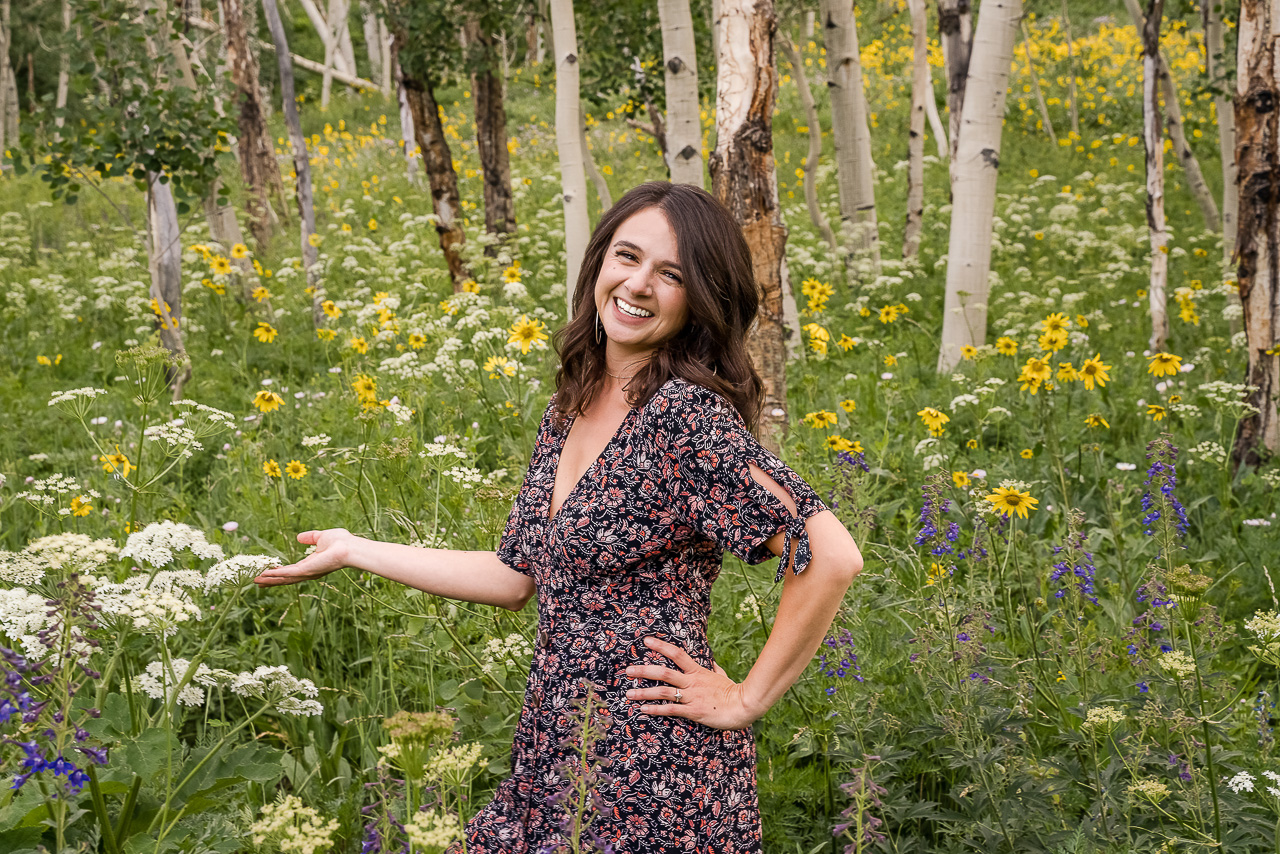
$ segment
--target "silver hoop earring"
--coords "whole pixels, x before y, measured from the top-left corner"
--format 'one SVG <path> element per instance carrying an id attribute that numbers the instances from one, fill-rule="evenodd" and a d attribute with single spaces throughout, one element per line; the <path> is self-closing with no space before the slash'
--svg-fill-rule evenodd
<path id="1" fill-rule="evenodd" d="M 595 318 L 595 341 L 597 344 L 601 344 L 602 330 L 599 312 L 597 311 Z"/>

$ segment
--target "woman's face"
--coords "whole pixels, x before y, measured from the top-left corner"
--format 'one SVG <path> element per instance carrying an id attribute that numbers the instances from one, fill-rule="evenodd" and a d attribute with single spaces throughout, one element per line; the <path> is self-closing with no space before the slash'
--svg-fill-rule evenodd
<path id="1" fill-rule="evenodd" d="M 607 340 L 607 355 L 614 361 L 631 361 L 646 357 L 681 330 L 688 319 L 688 306 L 675 235 L 664 213 L 658 208 L 647 208 L 631 216 L 619 225 L 608 248 L 594 288 L 595 303 Z"/>

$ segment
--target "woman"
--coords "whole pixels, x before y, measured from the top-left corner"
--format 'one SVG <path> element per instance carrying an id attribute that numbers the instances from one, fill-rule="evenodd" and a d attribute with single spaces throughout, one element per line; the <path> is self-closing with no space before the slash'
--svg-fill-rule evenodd
<path id="1" fill-rule="evenodd" d="M 315 552 L 295 565 L 269 570 L 257 579 L 262 586 L 295 582 L 352 566 L 437 595 L 520 610 L 535 593 L 538 599 L 537 642 L 512 754 L 513 774 L 467 827 L 467 852 L 537 852 L 555 847 L 565 815 L 552 796 L 563 785 L 556 767 L 575 750 L 574 712 L 591 685 L 608 728 L 595 751 L 605 759 L 607 778 L 597 788 L 596 838 L 621 854 L 667 851 L 736 854 L 761 850 L 754 743 L 749 729 L 798 678 L 822 640 L 849 584 L 861 567 L 861 554 L 845 529 L 806 483 L 751 436 L 763 389 L 743 346 L 759 306 L 748 247 L 730 214 L 706 192 L 687 186 L 650 182 L 631 191 L 604 215 L 586 251 L 570 321 L 557 338 L 561 361 L 556 392 L 540 425 L 529 469 L 496 553 L 421 549 L 366 540 L 339 529 L 298 534 Z M 754 564 L 779 554 L 783 590 L 772 634 L 744 681 L 735 683 L 714 661 L 706 636 L 710 589 L 719 572 L 724 549 Z"/>

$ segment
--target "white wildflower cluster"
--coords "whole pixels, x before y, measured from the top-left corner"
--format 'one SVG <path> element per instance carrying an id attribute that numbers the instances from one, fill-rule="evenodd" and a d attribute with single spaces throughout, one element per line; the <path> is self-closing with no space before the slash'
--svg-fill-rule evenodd
<path id="1" fill-rule="evenodd" d="M 191 620 L 201 620 L 202 612 L 184 589 L 167 584 L 147 586 L 147 577 L 138 576 L 121 583 L 106 583 L 95 586 L 95 595 L 105 617 L 116 618 L 139 632 L 159 634 L 166 637 L 175 633 L 180 625 Z"/>
<path id="2" fill-rule="evenodd" d="M 1083 725 L 1084 728 L 1093 731 L 1099 730 L 1107 731 L 1124 722 L 1126 716 L 1123 711 L 1111 706 L 1101 706 L 1088 709 Z"/>
<path id="3" fill-rule="evenodd" d="M 195 451 L 202 450 L 204 446 L 197 440 L 194 430 L 186 426 L 182 418 L 148 427 L 144 431 L 144 438 L 151 441 L 166 444 L 168 453 L 173 455 L 188 458 L 192 457 Z"/>
<path id="4" fill-rule="evenodd" d="M 760 604 L 758 597 L 754 594 L 748 594 L 739 601 L 735 614 L 736 620 L 753 619 L 757 619 L 759 614 Z"/>
<path id="5" fill-rule="evenodd" d="M 456 784 L 464 783 L 480 761 L 484 746 L 477 742 L 464 744 L 451 746 L 440 750 L 430 757 L 423 767 L 423 774 L 430 780 Z"/>
<path id="6" fill-rule="evenodd" d="M 1248 649 L 1263 662 L 1275 666 L 1280 666 L 1280 613 L 1257 611 L 1254 616 L 1245 622 L 1246 629 L 1256 637 L 1259 643 L 1249 646 Z"/>
<path id="7" fill-rule="evenodd" d="M 449 468 L 443 474 L 459 486 L 479 486 L 483 479 L 481 472 L 476 468 L 465 466 L 457 466 Z"/>
<path id="8" fill-rule="evenodd" d="M 519 281 L 512 281 L 504 284 L 503 291 L 504 298 L 506 302 L 511 303 L 523 302 L 529 298 L 529 294 L 525 285 Z"/>
<path id="9" fill-rule="evenodd" d="M 302 440 L 302 446 L 310 448 L 326 448 L 331 444 L 332 440 L 327 434 L 322 433 L 317 435 L 304 437 Z"/>
<path id="10" fill-rule="evenodd" d="M 1254 518 L 1252 519 L 1246 519 L 1242 520 L 1242 525 L 1253 527 L 1270 527 L 1272 524 L 1271 520 L 1266 518 Z"/>
<path id="11" fill-rule="evenodd" d="M 425 443 L 424 450 L 418 455 L 422 458 L 442 457 L 450 455 L 457 457 L 459 459 L 467 459 L 467 454 L 465 450 L 449 443 L 442 442 Z"/>
<path id="12" fill-rule="evenodd" d="M 124 548 L 120 553 L 120 558 L 132 558 L 146 563 L 154 567 L 162 567 L 174 562 L 176 552 L 187 550 L 198 558 L 220 560 L 225 556 L 220 546 L 208 543 L 203 533 L 187 525 L 166 520 L 147 525 L 143 530 L 130 535 Z"/>
<path id="13" fill-rule="evenodd" d="M 108 539 L 95 540 L 86 535 L 75 533 L 63 533 L 40 538 L 29 543 L 21 552 L 15 553 L 0 551 L 0 581 L 23 587 L 39 583 L 49 571 L 64 574 L 71 572 L 90 573 L 115 557 L 117 550 L 113 542 Z"/>
<path id="14" fill-rule="evenodd" d="M 1227 450 L 1221 445 L 1212 441 L 1202 441 L 1189 450 L 1190 456 L 1194 459 L 1206 462 L 1211 462 L 1223 466 L 1227 460 Z"/>
<path id="15" fill-rule="evenodd" d="M 324 707 L 314 698 L 319 695 L 318 689 L 310 679 L 293 677 L 286 665 L 273 666 L 260 666 L 253 671 L 230 674 L 225 671 L 214 671 L 215 675 L 226 673 L 229 677 L 227 684 L 231 691 L 240 696 L 252 696 L 272 702 L 276 710 L 282 714 L 315 716 L 322 713 Z"/>
<path id="16" fill-rule="evenodd" d="M 523 666 L 530 658 L 532 654 L 532 649 L 530 643 L 522 634 L 512 633 L 503 638 L 492 638 L 487 641 L 482 652 L 483 661 L 482 666 L 483 672 L 487 674 L 493 673 L 495 665 L 499 665 L 510 668 Z"/>
<path id="17" fill-rule="evenodd" d="M 392 414 L 398 424 L 403 424 L 409 423 L 415 411 L 393 400 L 388 402 L 385 408 L 388 412 Z"/>
<path id="18" fill-rule="evenodd" d="M 1157 661 L 1160 666 L 1174 677 L 1178 679 L 1188 679 L 1196 673 L 1196 663 L 1188 654 L 1179 650 L 1173 650 L 1159 654 Z"/>
<path id="19" fill-rule="evenodd" d="M 334 843 L 334 836 L 340 825 L 336 819 L 323 820 L 318 811 L 304 805 L 300 799 L 293 795 L 287 795 L 282 802 L 263 806 L 261 818 L 250 826 L 253 843 L 258 846 L 270 843 L 286 854 L 316 854 L 330 850 Z"/>
<path id="20" fill-rule="evenodd" d="M 260 574 L 264 571 L 281 565 L 281 559 L 272 556 L 256 555 L 236 555 L 219 562 L 209 569 L 203 576 L 203 588 L 206 593 L 216 587 L 227 586 L 237 586 L 246 582 Z"/>
<path id="21" fill-rule="evenodd" d="M 48 653 L 36 633 L 50 624 L 49 609 L 45 597 L 18 588 L 0 588 L 0 634 L 9 639 L 11 645 L 20 645 L 28 656 L 39 659 Z"/>
<path id="22" fill-rule="evenodd" d="M 1253 775 L 1246 771 L 1241 771 L 1232 777 L 1223 779 L 1225 783 L 1236 795 L 1245 792 L 1253 792 L 1256 779 Z"/>
<path id="23" fill-rule="evenodd" d="M 204 436 L 225 430 L 234 429 L 236 424 L 236 419 L 233 414 L 192 400 L 174 401 L 171 405 L 182 409 L 185 414 L 185 418 L 190 420 L 197 436 Z"/>
<path id="24" fill-rule="evenodd" d="M 55 392 L 51 397 L 48 403 L 49 407 L 67 404 L 74 408 L 82 405 L 86 405 L 96 397 L 107 394 L 106 390 L 87 386 L 70 390 Z"/>
<path id="25" fill-rule="evenodd" d="M 1257 409 L 1244 400 L 1258 388 L 1249 385 L 1222 381 L 1210 381 L 1200 385 L 1199 390 L 1215 409 L 1220 410 L 1238 418 L 1257 413 Z"/>
<path id="26" fill-rule="evenodd" d="M 441 851 L 462 838 L 463 830 L 460 820 L 454 815 L 438 810 L 430 812 L 418 812 L 403 826 L 410 843 L 416 850 L 432 851 L 437 850 Z"/>
<path id="27" fill-rule="evenodd" d="M 189 660 L 177 658 L 170 658 L 167 669 L 164 661 L 154 661 L 148 664 L 144 672 L 137 674 L 134 678 L 132 684 L 133 689 L 149 697 L 167 702 L 173 699 L 173 692 L 190 668 Z M 210 685 L 211 669 L 203 664 L 199 664 L 192 679 L 177 693 L 176 704 L 191 707 L 201 706 L 205 701 L 205 692 L 199 685 Z"/>
<path id="28" fill-rule="evenodd" d="M 1280 798 L 1280 774 L 1273 771 L 1265 770 L 1260 773 L 1275 785 L 1265 787 L 1267 792 L 1274 797 Z"/>
<path id="29" fill-rule="evenodd" d="M 955 397 L 951 402 L 949 408 L 953 412 L 965 406 L 978 404 L 979 400 L 977 396 L 972 394 L 962 394 Z"/>
<path id="30" fill-rule="evenodd" d="M 1000 482 L 999 487 L 1005 489 L 1009 489 L 1021 492 L 1027 492 L 1031 491 L 1032 483 L 1014 479 L 1005 479 Z"/>
<path id="31" fill-rule="evenodd" d="M 1273 468 L 1261 472 L 1259 476 L 1270 486 L 1274 488 L 1280 488 L 1280 468 Z"/>
<path id="32" fill-rule="evenodd" d="M 922 465 L 925 471 L 942 466 L 945 456 L 939 451 L 941 443 L 934 437 L 926 437 L 917 443 L 914 450 L 914 456 L 923 456 Z"/>
<path id="33" fill-rule="evenodd" d="M 1136 781 L 1128 787 L 1128 792 L 1131 798 L 1145 800 L 1158 804 L 1172 794 L 1169 788 L 1165 783 L 1152 779 Z"/>
<path id="34" fill-rule="evenodd" d="M 95 499 L 100 497 L 100 493 L 93 489 L 84 489 L 74 477 L 56 473 L 46 478 L 34 480 L 28 490 L 18 493 L 17 498 L 28 502 L 37 507 L 48 507 L 59 503 L 58 496 L 75 494 Z"/>

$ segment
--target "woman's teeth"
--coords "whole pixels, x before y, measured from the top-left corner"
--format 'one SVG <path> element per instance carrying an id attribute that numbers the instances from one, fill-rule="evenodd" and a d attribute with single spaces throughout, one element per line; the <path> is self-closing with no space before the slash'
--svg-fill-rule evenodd
<path id="1" fill-rule="evenodd" d="M 622 312 L 631 316 L 641 318 L 653 317 L 653 313 L 632 305 L 628 303 L 620 298 L 615 298 L 615 303 Z"/>

